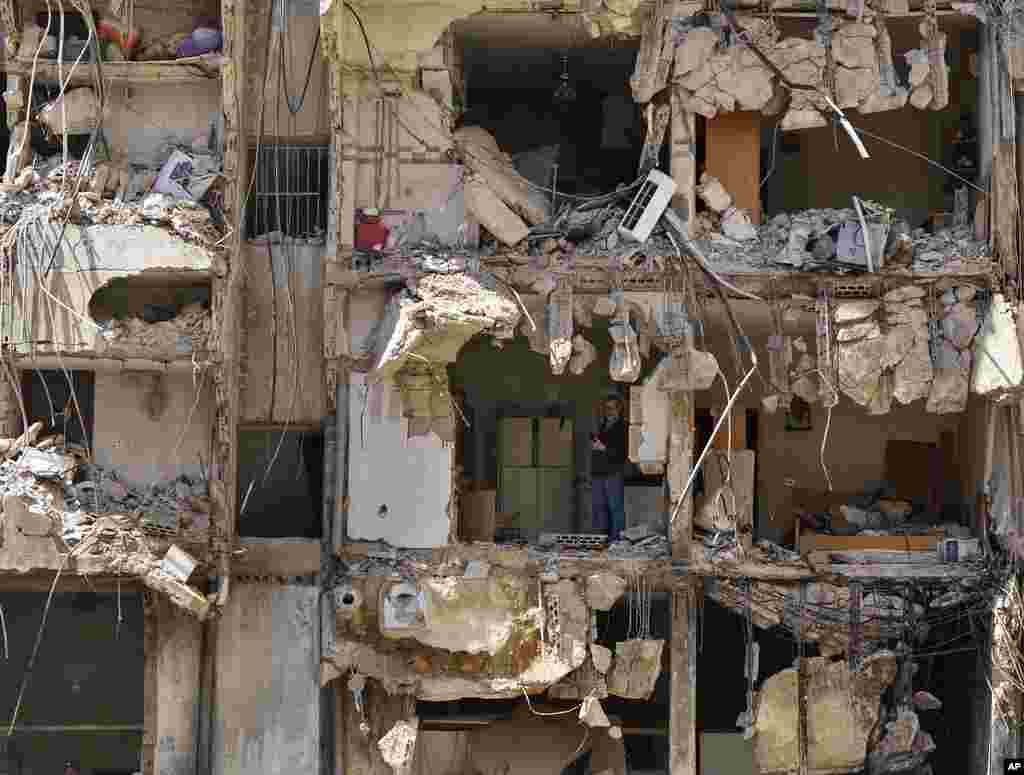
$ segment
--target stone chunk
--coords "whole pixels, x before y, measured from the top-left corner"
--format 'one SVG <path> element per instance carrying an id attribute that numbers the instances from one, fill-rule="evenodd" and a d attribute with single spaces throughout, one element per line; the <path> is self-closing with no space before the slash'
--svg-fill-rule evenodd
<path id="1" fill-rule="evenodd" d="M 590 646 L 592 660 L 595 668 L 600 674 L 606 674 L 610 668 L 612 663 L 612 654 L 611 650 L 604 646 L 592 642 Z"/>
<path id="2" fill-rule="evenodd" d="M 925 290 L 919 286 L 913 285 L 906 285 L 888 292 L 883 296 L 883 300 L 888 303 L 895 302 L 902 302 L 911 299 L 919 299 L 925 296 Z"/>
<path id="3" fill-rule="evenodd" d="M 697 188 L 697 193 L 709 208 L 719 213 L 723 212 L 731 206 L 733 201 L 731 196 L 717 178 L 716 178 L 705 173 L 701 175 L 700 184 Z"/>
<path id="4" fill-rule="evenodd" d="M 597 573 L 588 577 L 586 583 L 586 602 L 593 610 L 608 611 L 622 597 L 626 588 L 626 581 L 621 577 L 608 573 Z"/>
<path id="5" fill-rule="evenodd" d="M 834 321 L 838 324 L 843 324 L 863 320 L 873 315 L 878 309 L 880 305 L 878 301 L 874 300 L 857 300 L 853 301 L 842 302 L 836 306 L 833 316 Z"/>
<path id="6" fill-rule="evenodd" d="M 872 339 L 881 336 L 881 331 L 877 322 L 871 321 L 866 321 L 839 328 L 837 334 L 837 342 L 849 342 L 861 339 Z"/>
<path id="7" fill-rule="evenodd" d="M 494 236 L 498 241 L 507 246 L 514 246 L 526 238 L 529 233 L 529 226 L 518 216 L 486 185 L 478 179 L 471 177 L 465 182 L 465 197 L 467 211 Z"/>
<path id="8" fill-rule="evenodd" d="M 611 672 L 608 677 L 608 693 L 624 698 L 648 700 L 652 694 L 661 671 L 663 640 L 631 640 L 617 643 L 615 659 Z"/>
<path id="9" fill-rule="evenodd" d="M 610 722 L 600 702 L 596 697 L 588 696 L 582 702 L 579 713 L 579 718 L 582 723 L 591 728 L 606 728 L 611 726 Z"/>
<path id="10" fill-rule="evenodd" d="M 389 765 L 396 775 L 408 775 L 412 769 L 418 733 L 418 719 L 414 718 L 409 721 L 398 721 L 378 742 L 378 747 L 385 763 Z"/>
<path id="11" fill-rule="evenodd" d="M 1019 386 L 1024 378 L 1024 371 L 1022 367 L 1020 345 L 1012 308 L 1003 294 L 995 294 L 988 314 L 975 341 L 974 356 L 975 365 L 972 383 L 973 392 L 983 395 Z"/>
<path id="12" fill-rule="evenodd" d="M 690 30 L 680 44 L 676 46 L 675 57 L 675 76 L 681 76 L 696 70 L 709 60 L 717 45 L 720 37 L 717 32 L 707 27 L 698 27 Z"/>

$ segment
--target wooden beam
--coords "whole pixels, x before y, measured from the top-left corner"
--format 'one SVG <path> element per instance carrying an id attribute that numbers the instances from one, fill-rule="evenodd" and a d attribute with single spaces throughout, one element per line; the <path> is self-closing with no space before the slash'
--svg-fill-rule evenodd
<path id="1" fill-rule="evenodd" d="M 672 87 L 670 98 L 670 140 L 671 144 L 670 163 L 671 175 L 678 186 L 671 204 L 688 223 L 696 214 L 695 190 L 696 180 L 696 129 L 695 114 L 685 109 L 681 94 L 677 87 Z"/>
<path id="2" fill-rule="evenodd" d="M 670 651 L 671 689 L 669 729 L 669 775 L 697 775 L 697 751 L 696 721 L 697 637 L 696 633 L 697 613 L 697 595 L 701 593 L 701 587 L 695 582 L 685 586 L 673 594 L 673 609 L 671 629 L 671 647 Z"/>
<path id="3" fill-rule="evenodd" d="M 717 178 L 732 196 L 734 206 L 747 210 L 753 223 L 760 223 L 761 204 L 760 197 L 760 135 L 761 129 L 759 112 L 744 111 L 729 113 L 722 113 L 706 122 L 706 172 Z"/>

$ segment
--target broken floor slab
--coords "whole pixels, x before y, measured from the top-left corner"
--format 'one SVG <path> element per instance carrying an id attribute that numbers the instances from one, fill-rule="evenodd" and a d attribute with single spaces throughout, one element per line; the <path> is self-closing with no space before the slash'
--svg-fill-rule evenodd
<path id="1" fill-rule="evenodd" d="M 806 659 L 807 725 L 807 768 L 809 772 L 828 773 L 860 772 L 867 755 L 869 743 L 879 719 L 881 694 L 897 677 L 897 660 L 894 654 L 881 652 L 865 659 L 861 670 L 852 675 L 846 661 L 834 662 L 822 657 Z M 796 771 L 799 765 L 797 669 L 789 668 L 767 678 L 757 696 L 754 745 L 758 771 L 763 775 L 780 775 Z"/>

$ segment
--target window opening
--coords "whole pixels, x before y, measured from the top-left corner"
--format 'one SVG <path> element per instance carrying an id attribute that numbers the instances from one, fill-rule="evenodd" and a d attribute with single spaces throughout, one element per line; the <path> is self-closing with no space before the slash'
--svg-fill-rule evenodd
<path id="1" fill-rule="evenodd" d="M 319 538 L 322 533 L 323 454 L 323 436 L 321 431 L 289 429 L 239 430 L 239 534 L 246 537 L 269 538 Z"/>
<path id="2" fill-rule="evenodd" d="M 22 386 L 25 408 L 29 423 L 40 421 L 44 423 L 44 435 L 51 433 L 64 434 L 66 443 L 91 448 L 95 411 L 95 372 L 82 370 L 35 370 L 23 370 Z"/>
<path id="3" fill-rule="evenodd" d="M 327 221 L 328 167 L 329 149 L 327 145 L 306 145 L 262 144 L 256 162 L 256 179 L 253 193 L 248 202 L 246 233 L 247 238 L 252 239 L 274 232 L 281 232 L 288 237 L 307 237 L 325 233 Z M 250 157 L 256 159 L 256 148 L 250 148 Z"/>

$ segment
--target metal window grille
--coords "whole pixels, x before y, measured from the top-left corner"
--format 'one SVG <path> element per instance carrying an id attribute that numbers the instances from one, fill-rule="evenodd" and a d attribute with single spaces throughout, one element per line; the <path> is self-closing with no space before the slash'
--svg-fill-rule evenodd
<path id="1" fill-rule="evenodd" d="M 251 239 L 277 230 L 291 237 L 305 237 L 325 233 L 327 222 L 328 166 L 328 145 L 298 145 L 262 144 L 257 162 L 255 186 L 247 207 L 246 236 Z M 256 148 L 251 148 L 249 158 L 255 158 Z"/>

